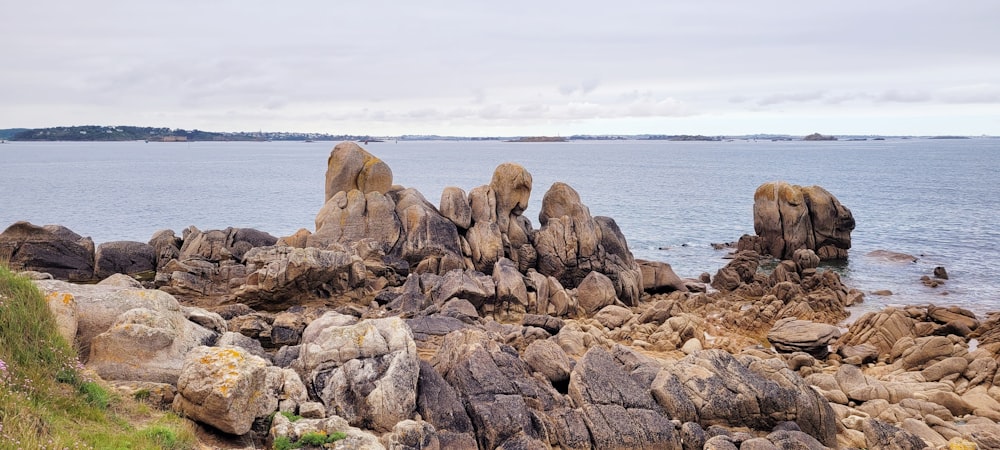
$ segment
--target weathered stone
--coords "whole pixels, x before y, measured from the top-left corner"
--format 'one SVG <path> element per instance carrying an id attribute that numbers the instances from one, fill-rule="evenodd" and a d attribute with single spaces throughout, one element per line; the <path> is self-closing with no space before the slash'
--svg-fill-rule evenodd
<path id="1" fill-rule="evenodd" d="M 614 304 L 617 299 L 612 281 L 607 276 L 595 271 L 589 273 L 579 284 L 577 291 L 577 298 L 579 306 L 585 315 L 592 315 L 606 306 Z"/>
<path id="2" fill-rule="evenodd" d="M 306 247 L 327 248 L 336 244 L 345 244 L 367 238 L 373 239 L 381 245 L 383 250 L 387 252 L 395 247 L 403 233 L 400 219 L 396 213 L 396 205 L 391 197 L 379 191 L 365 192 L 353 188 L 353 190 L 336 192 L 326 201 L 317 214 L 315 222 L 316 232 L 306 238 Z"/>
<path id="3" fill-rule="evenodd" d="M 364 263 L 360 258 L 341 251 L 323 250 L 316 248 L 298 248 L 283 246 L 256 247 L 246 254 L 247 270 L 246 282 L 232 293 L 236 300 L 253 308 L 273 311 L 282 310 L 311 298 L 325 298 L 333 296 L 361 296 L 360 292 L 366 285 L 367 277 Z"/>
<path id="4" fill-rule="evenodd" d="M 636 261 L 642 273 L 643 291 L 654 294 L 676 291 L 686 292 L 688 290 L 684 282 L 673 270 L 669 264 L 661 262 L 641 260 L 637 259 Z"/>
<path id="5" fill-rule="evenodd" d="M 610 305 L 604 307 L 594 315 L 594 319 L 607 328 L 612 330 L 620 327 L 629 321 L 633 316 L 631 309 L 616 305 Z"/>
<path id="6" fill-rule="evenodd" d="M 32 270 L 47 273 L 58 279 L 73 281 L 89 281 L 94 279 L 94 242 L 89 238 L 84 238 L 68 229 L 58 225 L 37 226 L 27 222 L 20 221 L 11 225 L 0 234 L 0 259 L 5 261 L 13 271 Z"/>
<path id="7" fill-rule="evenodd" d="M 832 325 L 790 318 L 785 318 L 776 322 L 767 335 L 767 339 L 779 351 L 791 353 L 800 351 L 808 353 L 818 358 L 825 358 L 829 352 L 829 344 L 841 336 L 840 328 Z"/>
<path id="8" fill-rule="evenodd" d="M 509 309 L 511 305 L 516 305 L 527 307 L 528 303 L 528 299 L 527 290 L 522 276 L 518 271 L 513 261 L 505 258 L 502 258 L 496 262 L 492 271 L 492 275 L 496 288 L 496 301 L 495 308 L 501 308 L 505 307 Z"/>
<path id="9" fill-rule="evenodd" d="M 781 259 L 790 259 L 797 249 L 810 249 L 815 251 L 820 259 L 846 259 L 846 250 L 851 247 L 850 234 L 855 225 L 853 214 L 831 194 L 820 186 L 803 187 L 778 181 L 765 183 L 758 187 L 754 195 L 754 226 L 756 233 L 761 239 L 761 247 L 767 253 Z"/>
<path id="10" fill-rule="evenodd" d="M 868 444 L 868 448 L 874 450 L 923 450 L 927 445 L 918 437 L 908 432 L 876 419 L 867 419 L 862 422 L 862 430 L 864 433 Z"/>
<path id="11" fill-rule="evenodd" d="M 388 165 L 353 142 L 346 141 L 338 144 L 332 150 L 328 159 L 325 180 L 325 200 L 329 200 L 339 192 L 358 190 L 365 194 L 372 192 L 387 193 L 393 184 L 392 173 Z"/>
<path id="12" fill-rule="evenodd" d="M 158 270 L 166 265 L 170 260 L 178 258 L 180 254 L 180 249 L 183 244 L 183 239 L 176 236 L 173 230 L 166 229 L 156 231 L 148 242 L 148 243 L 154 250 L 156 257 L 156 270 Z"/>
<path id="13" fill-rule="evenodd" d="M 395 318 L 364 320 L 354 325 L 339 326 L 334 324 L 341 318 L 337 313 L 328 313 L 309 325 L 303 333 L 300 360 L 307 383 L 327 407 L 328 413 L 345 417 L 349 422 L 375 430 L 389 431 L 395 423 L 410 417 L 416 406 L 416 390 L 419 371 L 416 347 L 409 329 L 403 320 Z"/>
<path id="14" fill-rule="evenodd" d="M 178 393 L 174 401 L 174 409 L 197 421 L 210 425 L 226 433 L 241 435 L 249 432 L 255 418 L 264 416 L 277 409 L 278 403 L 274 376 L 269 376 L 269 365 L 262 359 L 233 348 L 197 347 L 185 357 L 180 377 L 177 381 Z"/>
<path id="15" fill-rule="evenodd" d="M 96 249 L 95 258 L 95 273 L 97 277 L 102 279 L 117 273 L 131 275 L 155 272 L 157 255 L 155 248 L 146 243 L 129 241 L 115 241 L 100 244 Z"/>
<path id="16" fill-rule="evenodd" d="M 445 188 L 442 192 L 440 204 L 440 211 L 442 215 L 450 220 L 459 228 L 465 230 L 470 228 L 472 221 L 472 210 L 468 199 L 465 192 L 461 188 L 450 186 Z"/>
<path id="17" fill-rule="evenodd" d="M 523 355 L 523 360 L 535 371 L 540 373 L 553 383 L 565 383 L 569 380 L 572 367 L 569 358 L 559 345 L 553 341 L 547 340 L 537 340 L 528 345 L 525 349 Z"/>

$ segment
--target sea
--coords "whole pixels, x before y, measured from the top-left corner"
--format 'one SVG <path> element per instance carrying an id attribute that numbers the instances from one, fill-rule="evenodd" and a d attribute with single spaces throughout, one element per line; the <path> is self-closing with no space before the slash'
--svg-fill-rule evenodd
<path id="1" fill-rule="evenodd" d="M 561 181 L 575 188 L 592 215 L 615 218 L 636 258 L 668 262 L 682 278 L 713 274 L 726 263 L 729 250 L 715 250 L 711 244 L 734 242 L 743 234 L 753 234 L 753 193 L 760 184 L 777 180 L 824 187 L 852 211 L 856 221 L 848 262 L 823 265 L 839 272 L 845 283 L 866 293 L 864 304 L 852 310 L 852 317 L 892 305 L 958 305 L 981 316 L 1000 310 L 1000 139 L 888 138 L 884 140 L 794 141 L 748 140 L 697 142 L 620 140 L 523 143 L 492 141 L 384 141 L 362 145 L 392 168 L 394 183 L 419 190 L 431 202 L 438 205 L 443 187 L 456 186 L 467 191 L 490 182 L 494 168 L 505 161 L 521 164 L 534 177 L 530 203 L 525 213 L 537 229 L 541 200 L 551 184 Z M 202 230 L 249 226 L 282 237 L 303 228 L 314 230 L 315 215 L 323 204 L 326 161 L 335 142 L 8 142 L 0 145 L 0 229 L 22 219 L 38 225 L 60 224 L 99 243 L 119 240 L 146 241 L 159 229 L 172 229 L 178 234 L 192 224 Z M 920 282 L 941 265 L 950 277 L 943 285 L 931 289 Z M 877 250 L 913 255 L 916 262 L 896 262 L 868 255 Z M 886 289 L 891 295 L 872 294 Z"/>

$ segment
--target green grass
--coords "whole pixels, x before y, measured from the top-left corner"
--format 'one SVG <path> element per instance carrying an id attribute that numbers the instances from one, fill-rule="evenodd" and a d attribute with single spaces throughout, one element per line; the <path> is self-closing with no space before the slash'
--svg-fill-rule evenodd
<path id="1" fill-rule="evenodd" d="M 292 441 L 288 436 L 280 436 L 274 439 L 272 446 L 272 450 L 286 450 L 299 449 L 305 446 L 321 447 L 325 444 L 333 443 L 346 438 L 346 434 L 340 431 L 327 434 L 324 432 L 308 432 L 302 435 L 297 441 Z"/>
<path id="2" fill-rule="evenodd" d="M 100 381 L 87 379 L 77 361 L 75 351 L 56 331 L 56 325 L 42 295 L 29 280 L 14 274 L 0 263 L 0 448 L 64 449 L 169 449 L 176 450 L 194 448 L 196 439 L 192 425 L 175 415 L 152 410 L 134 399 L 116 395 Z"/>

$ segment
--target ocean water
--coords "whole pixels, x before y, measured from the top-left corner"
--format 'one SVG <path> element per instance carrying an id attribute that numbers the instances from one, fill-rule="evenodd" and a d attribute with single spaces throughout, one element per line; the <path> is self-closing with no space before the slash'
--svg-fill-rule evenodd
<path id="1" fill-rule="evenodd" d="M 852 211 L 857 223 L 848 262 L 830 268 L 839 271 L 847 284 L 864 291 L 891 290 L 892 296 L 869 295 L 855 314 L 889 305 L 919 304 L 958 305 L 982 314 L 1000 309 L 1000 138 L 963 140 L 891 139 L 883 141 L 785 142 L 757 141 L 707 142 L 611 141 L 548 143 L 462 142 L 444 141 L 371 143 L 365 148 L 389 164 L 396 184 L 419 189 L 430 202 L 438 205 L 442 188 L 454 185 L 466 190 L 489 183 L 494 167 L 507 161 L 521 163 L 533 176 L 531 203 L 525 214 L 537 228 L 537 216 L 544 193 L 557 180 L 573 185 L 592 214 L 616 219 L 637 258 L 669 262 L 682 278 L 712 273 L 725 264 L 726 251 L 713 250 L 710 244 L 735 241 L 744 233 L 753 234 L 753 192 L 762 182 L 784 180 L 794 184 L 823 186 Z M 166 228 L 179 232 L 191 224 L 203 230 L 229 227 L 253 227 L 282 237 L 302 228 L 314 230 L 314 219 L 323 202 L 326 161 L 334 142 L 217 142 L 167 143 L 121 142 L 8 142 L 0 146 L 0 229 L 22 219 L 39 225 L 60 224 L 99 243 L 117 240 L 147 241 L 155 231 Z M 893 263 L 866 256 L 873 250 L 886 250 L 918 256 L 917 263 Z M 945 266 L 951 279 L 934 290 L 919 282 L 937 266 Z"/>

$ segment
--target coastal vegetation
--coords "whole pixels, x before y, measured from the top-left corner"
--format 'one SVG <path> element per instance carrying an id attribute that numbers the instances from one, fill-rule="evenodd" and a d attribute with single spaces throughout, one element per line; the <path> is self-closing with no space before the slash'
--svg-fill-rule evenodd
<path id="1" fill-rule="evenodd" d="M 185 449 L 194 447 L 195 436 L 190 423 L 173 414 L 155 410 L 142 401 L 120 396 L 90 374 L 78 361 L 74 349 L 57 332 L 56 322 L 49 310 L 42 295 L 30 280 L 14 274 L 4 265 L 0 263 L 0 448 L 75 449 L 127 448 L 132 449 Z"/>

